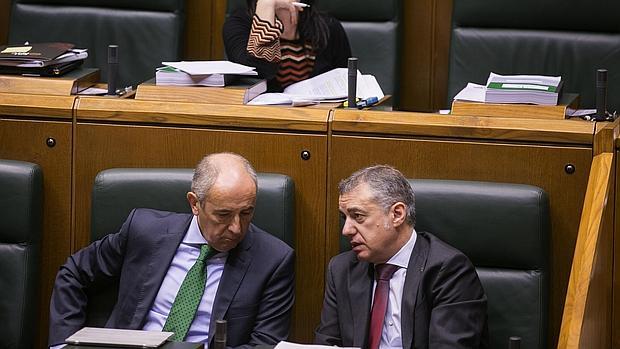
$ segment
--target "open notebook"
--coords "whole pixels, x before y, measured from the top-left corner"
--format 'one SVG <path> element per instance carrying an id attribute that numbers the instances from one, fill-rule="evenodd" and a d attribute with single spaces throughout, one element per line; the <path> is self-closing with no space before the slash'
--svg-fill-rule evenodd
<path id="1" fill-rule="evenodd" d="M 69 344 L 83 345 L 117 346 L 128 347 L 151 348 L 156 348 L 162 345 L 174 333 L 170 332 L 146 331 L 138 330 L 132 330 L 84 327 L 66 339 L 65 342 Z"/>

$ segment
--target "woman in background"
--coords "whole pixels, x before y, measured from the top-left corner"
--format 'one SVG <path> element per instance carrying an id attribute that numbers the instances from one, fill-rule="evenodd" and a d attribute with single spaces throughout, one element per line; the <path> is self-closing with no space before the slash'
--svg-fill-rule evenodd
<path id="1" fill-rule="evenodd" d="M 349 43 L 341 24 L 333 17 L 316 9 L 312 0 L 306 0 L 302 3 L 285 0 L 247 0 L 247 10 L 239 9 L 228 17 L 223 28 L 223 38 L 227 56 L 230 61 L 255 67 L 260 77 L 267 79 L 270 91 L 279 91 L 291 84 L 328 71 L 334 68 L 347 66 L 347 60 L 351 55 Z"/>

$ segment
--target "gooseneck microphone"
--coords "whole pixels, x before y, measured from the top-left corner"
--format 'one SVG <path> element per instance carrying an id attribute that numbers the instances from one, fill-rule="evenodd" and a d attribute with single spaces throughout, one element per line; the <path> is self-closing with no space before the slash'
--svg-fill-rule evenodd
<path id="1" fill-rule="evenodd" d="M 119 61 L 118 56 L 118 45 L 108 45 L 108 80 L 107 78 L 108 85 L 108 95 L 116 95 L 117 85 L 118 65 Z"/>
<path id="2" fill-rule="evenodd" d="M 347 93 L 348 99 L 347 97 L 348 108 L 357 108 L 356 104 L 357 104 L 356 96 L 357 78 L 357 65 L 358 59 L 354 57 L 350 57 L 348 60 L 348 89 Z"/>

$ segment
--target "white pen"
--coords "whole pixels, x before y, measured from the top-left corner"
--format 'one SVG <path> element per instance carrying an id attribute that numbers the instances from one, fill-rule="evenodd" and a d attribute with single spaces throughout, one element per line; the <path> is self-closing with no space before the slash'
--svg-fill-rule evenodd
<path id="1" fill-rule="evenodd" d="M 294 6 L 303 8 L 310 7 L 310 5 L 305 3 L 299 2 L 292 2 L 293 7 Z"/>

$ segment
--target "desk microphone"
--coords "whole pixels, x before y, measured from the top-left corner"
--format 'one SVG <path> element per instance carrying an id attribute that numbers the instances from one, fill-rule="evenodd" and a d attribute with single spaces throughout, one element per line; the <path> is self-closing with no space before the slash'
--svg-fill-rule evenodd
<path id="1" fill-rule="evenodd" d="M 521 337 L 518 337 L 514 336 L 509 338 L 509 349 L 520 349 L 521 339 Z"/>
<path id="2" fill-rule="evenodd" d="M 214 341 L 214 348 L 212 349 L 226 349 L 227 339 L 226 341 L 227 333 L 227 321 L 225 320 L 216 320 L 215 328 Z"/>
<path id="3" fill-rule="evenodd" d="M 116 95 L 117 86 L 118 64 L 119 63 L 118 56 L 118 45 L 108 45 L 108 80 L 107 78 L 108 85 L 108 95 Z"/>
<path id="4" fill-rule="evenodd" d="M 607 117 L 606 112 L 607 112 L 606 107 L 608 80 L 607 78 L 608 72 L 606 69 L 598 69 L 596 76 L 596 119 L 603 120 Z"/>
<path id="5" fill-rule="evenodd" d="M 357 75 L 357 65 L 358 59 L 354 57 L 350 57 L 348 60 L 348 95 L 347 93 L 348 108 L 356 108 L 357 101 L 356 100 Z"/>

